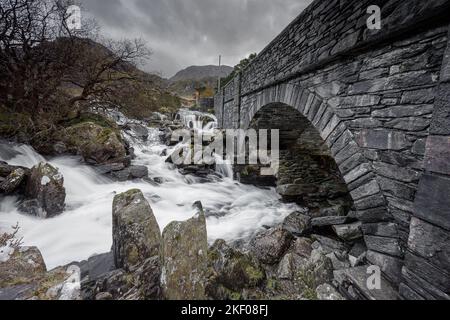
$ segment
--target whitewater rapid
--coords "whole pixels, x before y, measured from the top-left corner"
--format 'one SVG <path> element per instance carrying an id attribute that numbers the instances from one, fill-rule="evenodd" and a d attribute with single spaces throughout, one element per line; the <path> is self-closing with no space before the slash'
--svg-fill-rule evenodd
<path id="1" fill-rule="evenodd" d="M 266 226 L 271 226 L 282 222 L 287 215 L 299 209 L 295 204 L 287 204 L 280 202 L 280 198 L 274 189 L 263 189 L 238 183 L 230 177 L 232 169 L 228 166 L 221 166 L 219 171 L 223 174 L 224 178 L 215 178 L 210 183 L 201 183 L 200 179 L 190 176 L 184 176 L 165 162 L 166 157 L 160 155 L 167 147 L 159 142 L 159 129 L 149 128 L 149 139 L 145 142 L 140 142 L 128 136 L 135 150 L 136 157 L 132 164 L 148 166 L 150 178 L 160 178 L 165 182 L 158 186 L 142 181 L 115 182 L 97 172 L 91 167 L 84 165 L 79 157 L 62 157 L 46 159 L 34 151 L 29 145 L 3 144 L 0 149 L 0 160 L 10 164 L 30 168 L 40 162 L 48 162 L 57 167 L 63 175 L 66 192 L 66 210 L 61 216 L 45 220 L 18 213 L 18 198 L 13 196 L 0 198 L 0 231 L 6 231 L 18 222 L 24 245 L 39 247 L 49 269 L 76 261 L 84 260 L 93 255 L 109 252 L 112 244 L 112 202 L 115 195 L 133 188 L 141 189 L 153 209 L 161 230 L 172 221 L 181 221 L 191 218 L 194 212 L 191 205 L 196 201 L 201 201 L 207 214 L 207 224 L 208 236 L 210 243 L 220 238 L 230 242 L 247 239 Z M 185 121 L 198 121 L 189 115 L 184 115 Z M 207 129 L 211 129 L 215 126 L 210 122 Z M 202 125 L 196 122 L 195 126 Z"/>

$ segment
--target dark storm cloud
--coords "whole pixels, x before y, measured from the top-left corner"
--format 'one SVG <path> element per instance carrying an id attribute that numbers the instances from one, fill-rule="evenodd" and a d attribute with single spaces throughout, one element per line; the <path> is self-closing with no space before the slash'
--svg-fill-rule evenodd
<path id="1" fill-rule="evenodd" d="M 217 64 L 218 55 L 222 54 L 224 64 L 234 65 L 242 58 L 250 53 L 260 51 L 313 0 L 82 0 L 84 8 L 97 19 L 102 28 L 103 33 L 113 38 L 140 37 L 146 40 L 154 53 L 151 60 L 145 68 L 150 71 L 160 71 L 166 76 L 171 76 L 177 71 L 190 65 Z"/>

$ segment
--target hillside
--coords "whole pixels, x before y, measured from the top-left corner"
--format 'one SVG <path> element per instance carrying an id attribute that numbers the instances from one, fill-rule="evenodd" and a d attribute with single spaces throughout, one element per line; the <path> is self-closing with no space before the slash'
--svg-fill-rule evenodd
<path id="1" fill-rule="evenodd" d="M 194 80 L 198 81 L 207 78 L 213 78 L 224 77 L 230 74 L 233 70 L 233 68 L 228 66 L 220 66 L 208 65 L 206 66 L 191 66 L 178 72 L 176 75 L 169 79 L 171 83 L 188 80 Z"/>
<path id="2" fill-rule="evenodd" d="M 202 88 L 202 93 L 209 92 L 208 96 L 212 95 L 217 85 L 218 78 L 227 77 L 233 70 L 233 68 L 226 66 L 215 66 L 209 65 L 207 66 L 192 66 L 178 72 L 176 75 L 169 79 L 169 90 L 177 95 L 181 97 L 191 97 L 196 93 L 196 89 Z"/>
<path id="3" fill-rule="evenodd" d="M 155 74 L 150 74 L 141 70 L 133 64 L 126 62 L 121 62 L 114 66 L 104 77 L 106 81 L 97 85 L 104 88 L 104 92 L 101 100 L 109 101 L 121 107 L 122 111 L 128 116 L 136 118 L 144 118 L 150 116 L 152 112 L 156 111 L 161 112 L 174 112 L 180 107 L 180 103 L 179 99 L 168 91 L 167 85 L 167 81 Z M 72 78 L 67 88 L 66 92 L 73 96 L 81 95 L 82 86 L 73 85 L 75 83 L 85 84 L 93 74 L 92 69 L 96 69 L 102 60 L 112 59 L 116 59 L 113 53 L 103 46 L 90 40 L 79 40 L 84 53 L 80 58 L 78 64 L 75 64 L 72 74 Z"/>

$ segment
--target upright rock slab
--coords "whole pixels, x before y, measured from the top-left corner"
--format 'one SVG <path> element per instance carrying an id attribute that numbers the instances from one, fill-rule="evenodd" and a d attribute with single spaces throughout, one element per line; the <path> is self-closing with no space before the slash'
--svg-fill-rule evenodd
<path id="1" fill-rule="evenodd" d="M 163 245 L 164 263 L 162 279 L 162 283 L 164 290 L 165 298 L 171 300 L 201 300 L 206 299 L 205 291 L 207 271 L 207 252 L 208 248 L 207 239 L 206 220 L 202 209 L 192 218 L 184 222 L 173 222 L 167 226 L 163 233 Z"/>
<path id="2" fill-rule="evenodd" d="M 65 204 L 66 192 L 64 186 L 64 179 L 58 169 L 47 163 L 40 163 L 32 168 L 31 173 L 26 188 L 26 195 L 27 199 L 33 200 L 35 199 L 43 211 L 42 212 L 44 218 L 50 218 L 60 214 L 65 210 Z"/>
<path id="3" fill-rule="evenodd" d="M 134 267 L 152 257 L 161 257 L 161 235 L 159 227 L 151 207 L 140 190 L 134 189 L 115 196 L 113 203 L 113 248 L 115 264 L 117 268 L 122 268 L 129 272 Z"/>

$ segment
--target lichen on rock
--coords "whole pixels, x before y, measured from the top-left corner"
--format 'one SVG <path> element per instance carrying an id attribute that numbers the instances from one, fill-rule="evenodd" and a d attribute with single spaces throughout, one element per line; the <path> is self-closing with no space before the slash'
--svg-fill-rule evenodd
<path id="1" fill-rule="evenodd" d="M 156 256 L 161 257 L 161 232 L 151 207 L 140 190 L 134 189 L 115 196 L 113 203 L 113 248 L 116 267 L 128 270 L 150 258 Z"/>
<path id="2" fill-rule="evenodd" d="M 163 286 L 165 298 L 172 300 L 201 300 L 206 299 L 205 290 L 207 271 L 207 256 L 208 248 L 207 239 L 206 220 L 203 210 L 199 209 L 199 213 L 189 220 L 182 222 L 173 222 L 166 227 L 163 233 Z"/>
<path id="3" fill-rule="evenodd" d="M 60 214 L 64 211 L 65 205 L 66 191 L 64 187 L 64 179 L 58 169 L 47 163 L 40 163 L 32 168 L 26 187 L 25 195 L 28 200 L 36 200 L 36 204 L 40 207 L 45 218 L 50 218 Z"/>

